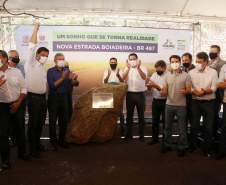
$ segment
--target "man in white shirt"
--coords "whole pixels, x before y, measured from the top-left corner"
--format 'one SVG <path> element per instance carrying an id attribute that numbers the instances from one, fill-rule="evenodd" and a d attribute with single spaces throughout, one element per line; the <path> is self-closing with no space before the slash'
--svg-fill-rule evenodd
<path id="1" fill-rule="evenodd" d="M 215 93 L 216 97 L 214 103 L 214 115 L 213 122 L 212 126 L 213 132 L 214 141 L 219 141 L 219 132 L 218 134 L 219 122 L 220 118 L 219 117 L 219 112 L 220 112 L 224 94 L 223 89 L 217 88 L 216 92 Z M 210 65 L 210 67 L 216 70 L 219 78 L 219 76 L 220 72 L 223 65 L 226 64 L 226 61 L 222 60 L 220 57 L 221 49 L 219 45 L 211 45 L 210 50 L 209 56 L 211 60 L 210 61 L 208 65 Z"/>
<path id="2" fill-rule="evenodd" d="M 26 161 L 30 161 L 31 157 L 26 154 L 26 148 L 25 139 L 23 135 L 23 129 L 21 115 L 23 112 L 21 108 L 21 104 L 27 93 L 26 84 L 22 74 L 18 69 L 12 68 L 8 65 L 8 57 L 6 52 L 0 49 L 0 76 L 4 76 L 6 80 L 5 83 L 0 86 L 0 119 L 1 117 L 0 126 L 0 149 L 3 169 L 10 169 L 10 155 L 9 138 L 10 124 L 12 124 L 15 130 L 17 144 L 18 150 L 18 158 L 22 159 Z"/>
<path id="3" fill-rule="evenodd" d="M 163 96 L 160 93 L 160 91 L 163 87 L 164 82 L 164 78 L 167 73 L 169 73 L 170 72 L 166 70 L 166 65 L 165 61 L 161 60 L 160 60 L 155 63 L 156 72 L 152 75 L 148 84 L 146 85 L 148 89 L 152 91 L 153 100 L 152 105 L 152 116 L 153 120 L 152 127 L 152 138 L 150 142 L 147 144 L 151 145 L 155 144 L 159 142 L 159 128 L 160 116 L 162 116 L 163 128 L 164 130 L 165 126 L 165 107 L 167 95 Z"/>
<path id="4" fill-rule="evenodd" d="M 127 81 L 128 87 L 128 91 L 126 97 L 127 119 L 126 117 L 127 126 L 127 130 L 126 137 L 123 139 L 126 141 L 130 139 L 133 139 L 132 130 L 133 132 L 133 120 L 134 110 L 135 106 L 136 106 L 138 114 L 139 127 L 139 131 L 140 141 L 143 142 L 145 141 L 144 136 L 145 118 L 144 120 L 145 105 L 146 107 L 145 100 L 145 82 L 148 75 L 148 73 L 146 67 L 142 66 L 141 65 L 141 60 L 138 61 L 138 57 L 135 53 L 131 53 L 128 58 L 129 62 L 127 59 L 126 63 L 127 67 L 126 67 L 122 77 L 122 79 Z"/>
<path id="5" fill-rule="evenodd" d="M 109 62 L 110 66 L 110 68 L 104 72 L 103 81 L 103 83 L 120 82 L 124 82 L 124 80 L 122 78 L 123 72 L 118 68 L 117 67 L 117 59 L 115 58 L 111 58 Z M 121 136 L 124 136 L 125 135 L 124 122 L 123 105 L 120 113 L 120 126 Z"/>
<path id="6" fill-rule="evenodd" d="M 208 56 L 205 52 L 201 52 L 196 55 L 196 60 L 195 69 L 189 72 L 189 74 L 191 77 L 192 87 L 191 91 L 192 91 L 191 117 L 191 145 L 188 153 L 194 153 L 197 147 L 198 129 L 200 122 L 201 116 L 203 116 L 204 138 L 204 147 L 203 149 L 205 159 L 211 159 L 212 157 L 210 153 L 210 150 L 212 138 L 212 125 L 214 113 L 213 106 L 214 108 L 214 100 L 216 96 L 215 93 L 217 89 L 217 85 L 218 79 L 217 72 L 209 67 L 208 66 Z"/>
<path id="7" fill-rule="evenodd" d="M 25 77 L 25 75 L 24 66 L 19 63 L 20 62 L 19 53 L 15 50 L 10 50 L 8 53 L 9 62 L 9 66 L 15 68 L 19 69 L 23 75 L 24 79 Z M 23 122 L 24 138 L 25 136 L 25 120 L 26 104 L 26 99 L 25 97 L 21 105 L 21 106 L 23 110 L 23 115 L 25 115 L 21 118 Z M 14 131 L 13 127 L 11 127 L 10 136 L 11 139 L 10 144 L 11 147 L 16 145 L 15 135 L 15 131 Z"/>
<path id="8" fill-rule="evenodd" d="M 40 25 L 40 24 L 36 22 L 33 33 L 30 40 L 28 54 L 26 62 L 24 66 L 25 70 L 27 86 L 28 90 L 28 110 L 29 116 L 28 129 L 27 136 L 28 134 L 29 147 L 30 155 L 36 158 L 42 157 L 41 152 L 47 151 L 41 143 L 40 139 L 42 131 L 42 128 L 45 123 L 47 108 L 46 94 L 47 88 L 47 80 L 45 68 L 45 64 L 47 60 L 49 54 L 49 50 L 44 47 L 40 47 L 36 52 L 37 40 L 37 35 Z"/>

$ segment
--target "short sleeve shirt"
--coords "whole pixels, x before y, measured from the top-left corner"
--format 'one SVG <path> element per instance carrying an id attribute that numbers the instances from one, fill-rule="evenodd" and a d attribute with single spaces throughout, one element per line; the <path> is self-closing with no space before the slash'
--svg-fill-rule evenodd
<path id="1" fill-rule="evenodd" d="M 181 70 L 180 71 L 179 73 L 175 75 L 172 71 L 167 74 L 164 78 L 164 85 L 167 85 L 168 89 L 167 100 L 166 104 L 176 106 L 186 106 L 186 96 L 181 94 L 181 92 L 182 88 L 186 88 L 186 85 L 191 85 L 191 79 L 189 74 Z"/>

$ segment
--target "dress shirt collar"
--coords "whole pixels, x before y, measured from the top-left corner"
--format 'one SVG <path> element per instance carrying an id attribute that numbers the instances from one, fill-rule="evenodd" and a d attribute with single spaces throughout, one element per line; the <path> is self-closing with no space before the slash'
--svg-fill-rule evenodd
<path id="1" fill-rule="evenodd" d="M 211 64 L 210 66 L 214 66 L 220 58 L 219 56 L 218 59 L 213 62 L 211 61 L 213 60 L 210 60 Z"/>
<path id="2" fill-rule="evenodd" d="M 38 66 L 44 66 L 44 64 L 40 63 L 37 59 L 36 61 Z"/>
<path id="3" fill-rule="evenodd" d="M 57 71 L 61 71 L 57 68 L 56 64 L 53 68 L 53 70 Z M 66 68 L 62 67 L 62 71 L 66 70 L 64 69 Z"/>

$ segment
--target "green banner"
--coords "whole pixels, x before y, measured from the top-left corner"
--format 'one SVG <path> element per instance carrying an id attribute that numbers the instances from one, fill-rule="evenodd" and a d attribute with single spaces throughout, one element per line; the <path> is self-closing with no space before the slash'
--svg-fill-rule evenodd
<path id="1" fill-rule="evenodd" d="M 107 32 L 80 32 L 62 31 L 53 31 L 53 41 L 73 41 L 96 42 L 117 42 L 136 43 L 158 43 L 158 34 L 134 33 L 127 33 Z"/>

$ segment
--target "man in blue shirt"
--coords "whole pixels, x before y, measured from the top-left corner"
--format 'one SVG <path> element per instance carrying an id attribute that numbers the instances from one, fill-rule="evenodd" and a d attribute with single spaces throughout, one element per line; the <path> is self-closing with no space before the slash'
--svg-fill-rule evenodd
<path id="1" fill-rule="evenodd" d="M 50 138 L 51 150 L 56 152 L 57 148 L 56 126 L 56 122 L 58 118 L 59 132 L 58 145 L 64 148 L 68 148 L 68 146 L 65 140 L 65 135 L 67 127 L 68 119 L 68 115 L 67 94 L 67 87 L 69 83 L 72 85 L 76 85 L 76 80 L 73 80 L 76 78 L 76 74 L 71 72 L 70 73 L 70 69 L 64 68 L 65 63 L 65 59 L 63 54 L 61 53 L 57 53 L 54 58 L 54 61 L 56 65 L 55 67 L 51 68 L 47 71 L 47 80 L 49 87 L 48 103 L 49 119 L 49 128 Z"/>

